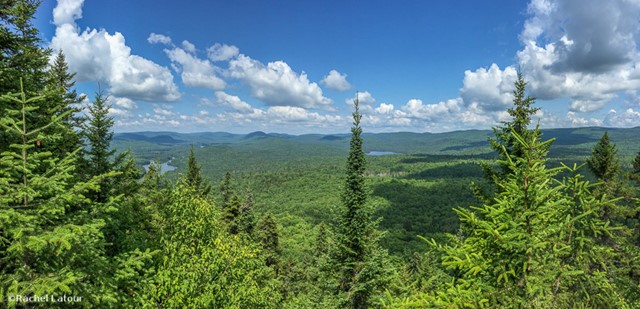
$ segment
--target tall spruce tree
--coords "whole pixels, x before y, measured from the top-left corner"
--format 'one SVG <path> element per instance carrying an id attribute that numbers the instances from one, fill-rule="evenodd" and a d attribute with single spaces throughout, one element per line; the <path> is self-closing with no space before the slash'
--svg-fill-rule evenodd
<path id="1" fill-rule="evenodd" d="M 281 250 L 279 241 L 280 237 L 277 224 L 271 213 L 266 213 L 259 221 L 257 227 L 259 240 L 262 245 L 263 251 L 264 252 L 266 265 L 274 268 L 277 273 L 279 263 Z"/>
<path id="2" fill-rule="evenodd" d="M 638 153 L 634 159 L 632 165 L 634 175 L 635 174 L 640 175 L 640 152 L 638 152 Z"/>
<path id="3" fill-rule="evenodd" d="M 207 181 L 202 179 L 201 172 L 201 168 L 195 157 L 194 145 L 191 145 L 189 157 L 188 156 L 187 169 L 186 182 L 189 186 L 193 187 L 195 191 L 200 192 L 201 196 L 206 196 L 210 193 L 211 185 Z"/>
<path id="4" fill-rule="evenodd" d="M 48 71 L 46 73 L 46 84 L 47 88 L 46 95 L 47 102 L 51 102 L 50 113 L 56 115 L 68 115 L 61 119 L 60 133 L 61 139 L 55 142 L 50 148 L 53 150 L 54 156 L 61 157 L 67 153 L 73 151 L 82 146 L 82 137 L 80 133 L 84 118 L 78 115 L 81 110 L 79 104 L 85 99 L 85 95 L 79 95 L 75 89 L 74 73 L 70 73 L 64 54 L 60 51 L 56 56 Z M 71 114 L 66 112 L 71 110 Z"/>
<path id="5" fill-rule="evenodd" d="M 365 182 L 366 161 L 363 148 L 362 129 L 359 124 L 362 117 L 359 111 L 359 102 L 357 96 L 354 102 L 353 123 L 349 154 L 347 161 L 345 182 L 342 195 L 343 208 L 337 229 L 337 237 L 340 248 L 337 253 L 337 264 L 340 268 L 340 284 L 339 289 L 347 294 L 345 305 L 351 308 L 365 308 L 371 305 L 371 297 L 385 283 L 383 279 L 385 268 L 382 264 L 386 262 L 386 252 L 379 248 L 378 242 L 379 236 L 376 230 L 377 222 L 372 219 L 372 207 L 366 203 L 368 194 Z"/>
<path id="6" fill-rule="evenodd" d="M 640 185 L 640 152 L 638 152 L 633 161 L 632 164 L 631 178 L 635 181 L 637 185 Z"/>
<path id="7" fill-rule="evenodd" d="M 508 114 L 514 119 L 510 121 L 502 122 L 502 126 L 493 128 L 495 138 L 489 138 L 490 145 L 499 155 L 503 163 L 508 155 L 514 158 L 523 157 L 526 150 L 521 147 L 514 137 L 514 133 L 527 139 L 530 134 L 540 134 L 540 132 L 529 130 L 528 127 L 531 123 L 531 117 L 540 109 L 532 106 L 535 102 L 535 98 L 526 95 L 526 83 L 521 73 L 518 71 L 517 78 L 514 84 L 513 98 L 513 106 L 507 110 Z M 503 178 L 512 172 L 511 167 L 506 164 L 502 164 L 499 171 L 495 171 L 487 165 L 483 165 L 485 176 L 495 183 L 497 178 Z"/>
<path id="8" fill-rule="evenodd" d="M 0 64 L 3 70 L 0 71 L 0 93 L 17 93 L 21 91 L 19 80 L 23 80 L 24 85 L 23 89 L 26 95 L 31 96 L 43 89 L 45 82 L 45 74 L 51 51 L 42 47 L 42 41 L 39 35 L 39 31 L 33 24 L 33 19 L 40 2 L 36 0 L 13 0 L 4 2 L 0 7 L 0 50 Z M 44 102 L 40 103 L 49 104 Z"/>
<path id="9" fill-rule="evenodd" d="M 256 224 L 254 210 L 254 206 L 255 202 L 253 194 L 250 192 L 248 192 L 246 197 L 240 208 L 239 221 L 239 230 L 249 236 L 253 235 Z"/>
<path id="10" fill-rule="evenodd" d="M 221 208 L 224 212 L 224 210 L 227 206 L 229 203 L 234 192 L 232 185 L 232 177 L 230 173 L 231 172 L 226 172 L 222 181 L 220 185 L 221 199 Z"/>
<path id="11" fill-rule="evenodd" d="M 108 115 L 110 107 L 106 102 L 108 98 L 100 91 L 96 92 L 94 100 L 88 109 L 89 114 L 87 123 L 85 125 L 83 133 L 87 143 L 84 171 L 86 179 L 104 174 L 113 169 L 114 165 L 112 160 L 116 150 L 111 148 L 111 141 L 113 137 L 113 133 L 111 130 L 114 124 L 113 118 Z M 103 182 L 101 188 L 95 194 L 94 198 L 100 202 L 105 200 L 107 196 L 107 192 L 110 190 L 109 183 Z"/>
<path id="12" fill-rule="evenodd" d="M 619 170 L 620 166 L 620 160 L 616 157 L 617 153 L 616 146 L 610 140 L 607 132 L 605 132 L 600 140 L 596 144 L 592 152 L 592 156 L 587 159 L 587 165 L 596 178 L 601 181 L 606 185 L 612 185 Z"/>
<path id="13" fill-rule="evenodd" d="M 610 247 L 614 255 L 609 262 L 610 272 L 614 273 L 616 282 L 622 287 L 621 291 L 630 299 L 635 299 L 636 302 L 640 301 L 640 292 L 636 292 L 640 286 L 640 262 L 638 258 L 640 253 L 640 244 L 634 235 L 634 229 L 637 229 L 637 219 L 640 210 L 634 190 L 627 181 L 627 177 L 617 177 L 625 173 L 620 170 L 621 165 L 615 144 L 610 141 L 608 132 L 605 132 L 602 137 L 595 145 L 591 156 L 586 161 L 588 167 L 599 183 L 594 193 L 599 196 L 618 197 L 615 202 L 603 206 L 599 211 L 603 220 L 607 220 L 616 229 L 610 234 L 603 234 L 598 236 L 598 241 Z M 630 176 L 633 180 L 633 171 Z"/>
<path id="14" fill-rule="evenodd" d="M 51 51 L 43 47 L 38 30 L 33 24 L 34 15 L 41 1 L 36 0 L 14 0 L 2 2 L 0 6 L 0 94 L 24 92 L 28 98 L 41 95 L 46 85 L 46 71 Z M 37 103 L 41 106 L 38 113 L 30 113 L 26 115 L 28 122 L 36 127 L 46 126 L 50 121 L 53 114 L 51 110 L 56 103 L 44 100 Z M 20 142 L 20 137 L 9 130 L 0 130 L 0 152 L 7 150 L 9 145 Z M 7 101 L 2 104 L 9 109 L 20 110 L 22 106 L 12 101 Z M 40 136 L 42 142 L 49 143 L 54 136 L 61 137 L 56 134 L 44 134 Z M 53 126 L 48 126 L 43 132 L 54 130 L 63 123 Z M 0 108 L 0 118 L 6 116 L 5 109 Z M 24 82 L 24 88 L 19 84 L 20 79 Z"/>
<path id="15" fill-rule="evenodd" d="M 234 192 L 233 192 L 228 203 L 223 211 L 223 220 L 227 227 L 228 232 L 231 234 L 238 234 L 240 231 L 240 224 L 239 220 L 241 204 L 240 197 Z"/>
<path id="16" fill-rule="evenodd" d="M 620 160 L 616 157 L 617 153 L 617 150 L 615 146 L 610 140 L 607 132 L 605 132 L 601 139 L 596 144 L 592 152 L 592 156 L 586 160 L 587 166 L 601 184 L 598 188 L 597 193 L 601 195 L 612 195 L 620 193 L 621 185 L 617 183 L 616 179 L 620 168 Z M 614 207 L 606 207 L 602 209 L 602 213 L 605 219 L 620 219 L 622 209 L 615 204 Z"/>
<path id="17" fill-rule="evenodd" d="M 89 113 L 89 118 L 84 133 L 87 140 L 88 148 L 87 152 L 89 165 L 87 171 L 90 176 L 100 175 L 111 169 L 112 165 L 111 159 L 115 153 L 110 144 L 114 134 L 111 130 L 114 124 L 113 118 L 109 116 L 109 111 L 110 107 L 107 103 L 108 97 L 101 91 L 96 92 L 94 100 L 88 109 Z"/>
<path id="18" fill-rule="evenodd" d="M 228 231 L 232 234 L 238 234 L 240 231 L 240 209 L 242 204 L 240 198 L 233 188 L 232 183 L 232 178 L 230 173 L 226 172 L 223 180 L 220 186 L 221 193 L 222 197 L 221 206 L 223 222 L 227 225 Z"/>

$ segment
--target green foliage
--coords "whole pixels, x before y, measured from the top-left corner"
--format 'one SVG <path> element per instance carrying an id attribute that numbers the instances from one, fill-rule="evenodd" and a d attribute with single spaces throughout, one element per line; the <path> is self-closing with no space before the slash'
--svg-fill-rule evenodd
<path id="1" fill-rule="evenodd" d="M 537 134 L 531 134 L 527 140 L 513 132 L 513 136 L 525 151 L 523 157 L 506 156 L 505 163 L 514 172 L 498 183 L 501 190 L 492 203 L 483 206 L 457 210 L 462 224 L 460 237 L 452 239 L 454 245 L 434 245 L 445 254 L 441 263 L 453 272 L 455 279 L 446 288 L 423 299 L 432 306 L 479 307 L 511 306 L 518 307 L 572 307 L 577 305 L 603 308 L 610 307 L 621 308 L 627 305 L 609 276 L 605 262 L 611 257 L 611 251 L 594 240 L 598 235 L 609 234 L 613 231 L 599 216 L 599 209 L 613 201 L 595 197 L 591 191 L 592 186 L 577 173 L 577 167 L 546 169 L 546 154 L 550 141 L 540 142 Z M 568 169 L 574 176 L 557 182 L 552 178 L 562 169 Z"/>
<path id="2" fill-rule="evenodd" d="M 640 306 L 640 238 L 636 190 L 618 180 L 640 179 L 640 152 L 627 175 L 624 169 L 631 156 L 629 144 L 620 148 L 621 160 L 606 131 L 586 163 L 601 183 L 593 185 L 560 161 L 581 161 L 603 129 L 593 128 L 545 131 L 564 140 L 547 159 L 552 141 L 541 142 L 541 131 L 527 129 L 537 109 L 525 92 L 526 84 L 519 72 L 515 85 L 513 107 L 507 111 L 513 120 L 496 127 L 490 143 L 497 156 L 478 138 L 487 132 L 363 134 L 357 98 L 350 141 L 348 135 L 314 135 L 191 133 L 121 133 L 112 148 L 114 120 L 108 116 L 108 98 L 98 91 L 87 121 L 75 114 L 83 97 L 77 94 L 62 51 L 49 66 L 50 50 L 44 49 L 31 22 L 39 1 L 13 0 L 0 5 L 0 93 L 4 93 L 0 115 L 0 269 L 0 299 L 12 295 L 71 295 L 83 297 L 82 307 L 228 308 L 507 307 L 529 308 L 566 307 L 628 308 Z M 172 158 L 182 176 L 170 172 L 166 180 L 155 163 L 143 176 L 138 166 L 152 160 Z M 215 206 L 208 181 L 222 177 L 220 207 Z M 482 207 L 465 207 L 476 202 L 471 192 L 461 193 L 473 180 L 476 192 L 485 192 Z M 611 130 L 619 140 L 634 140 L 639 129 Z M 431 237 L 429 253 L 417 244 L 416 233 Z M 389 151 L 405 153 L 382 157 L 365 157 L 365 151 Z M 347 151 L 346 177 L 341 188 L 342 160 Z M 197 163 L 195 145 L 199 156 L 217 159 Z M 390 258 L 380 243 L 399 255 Z M 124 145 L 134 150 L 114 155 Z M 483 167 L 491 183 L 481 181 Z M 29 83 L 26 89 L 18 82 L 21 78 Z M 78 137 L 81 126 L 86 144 Z M 384 215 L 385 219 L 374 220 L 374 215 Z M 388 233 L 377 231 L 379 223 Z"/>
<path id="3" fill-rule="evenodd" d="M 243 244 L 238 236 L 231 235 L 219 228 L 218 219 L 219 212 L 209 200 L 204 199 L 192 188 L 182 182 L 172 191 L 169 203 L 163 209 L 165 228 L 162 234 L 162 261 L 152 281 L 147 287 L 144 299 L 144 307 L 183 308 L 277 308 L 280 297 L 277 292 L 272 271 L 264 265 L 257 248 Z"/>
<path id="4" fill-rule="evenodd" d="M 46 73 L 46 101 L 50 103 L 49 113 L 56 115 L 65 115 L 60 122 L 63 126 L 59 128 L 61 138 L 53 143 L 48 147 L 53 153 L 54 157 L 61 157 L 83 146 L 81 134 L 77 131 L 82 126 L 84 119 L 76 114 L 82 110 L 77 106 L 85 99 L 85 95 L 79 95 L 74 88 L 75 84 L 74 78 L 76 73 L 70 73 L 64 55 L 61 50 L 56 56 L 50 68 Z"/>
<path id="5" fill-rule="evenodd" d="M 0 64 L 3 69 L 0 74 L 0 93 L 19 92 L 21 88 L 19 82 L 21 77 L 27 86 L 23 89 L 27 95 L 33 96 L 34 92 L 38 92 L 43 84 L 50 51 L 41 47 L 42 40 L 40 39 L 38 29 L 33 26 L 32 20 L 39 4 L 37 0 L 18 0 L 5 2 L 0 8 L 0 17 L 2 21 L 0 28 L 0 41 L 2 48 L 0 59 Z"/>
<path id="6" fill-rule="evenodd" d="M 378 246 L 379 235 L 376 230 L 377 222 L 372 219 L 372 208 L 366 204 L 368 194 L 365 182 L 365 171 L 366 161 L 363 149 L 362 130 L 360 126 L 360 121 L 362 116 L 359 112 L 357 97 L 354 106 L 352 134 L 349 153 L 347 161 L 346 176 L 342 199 L 344 207 L 342 211 L 336 235 L 339 248 L 335 253 L 336 264 L 339 268 L 340 277 L 339 284 L 339 290 L 345 293 L 347 299 L 344 305 L 350 308 L 365 308 L 371 305 L 371 300 L 383 287 L 388 279 L 387 276 L 389 271 L 386 252 Z"/>
<path id="7" fill-rule="evenodd" d="M 259 221 L 257 227 L 259 240 L 262 246 L 266 261 L 266 265 L 274 268 L 277 273 L 280 258 L 281 248 L 280 248 L 278 227 L 273 217 L 270 213 L 266 213 Z"/>
<path id="8" fill-rule="evenodd" d="M 88 159 L 87 174 L 90 177 L 102 174 L 108 171 L 112 168 L 112 164 L 111 160 L 116 151 L 109 146 L 114 135 L 111 130 L 114 124 L 113 118 L 108 115 L 110 107 L 107 103 L 108 97 L 104 96 L 103 92 L 100 91 L 95 94 L 94 102 L 88 107 L 89 115 L 89 119 L 84 129 L 84 133 L 88 146 L 87 155 Z"/>
<path id="9" fill-rule="evenodd" d="M 48 65 L 50 50 L 41 47 L 42 43 L 38 31 L 33 25 L 32 20 L 39 4 L 37 0 L 17 0 L 13 1 L 5 1 L 0 7 L 0 62 L 0 94 L 24 92 L 29 98 L 40 94 L 45 87 L 46 75 L 45 71 Z M 49 101 L 39 103 L 43 106 L 40 110 L 38 115 L 27 114 L 28 122 L 36 127 L 44 127 L 49 121 L 51 116 L 55 114 L 51 109 L 56 105 Z M 21 142 L 18 136 L 11 131 L 3 130 L 0 133 L 0 152 L 7 151 L 12 144 Z M 3 106 L 9 109 L 16 110 L 22 109 L 19 103 L 12 101 L 4 101 Z M 0 111 L 0 118 L 7 116 L 4 107 Z M 48 136 L 46 142 L 51 143 L 55 140 Z M 24 82 L 25 87 L 21 86 L 20 80 Z M 43 140 L 46 136 L 40 136 Z M 58 139 L 62 137 L 56 135 Z"/>
<path id="10" fill-rule="evenodd" d="M 350 149 L 347 161 L 346 175 L 346 179 L 342 196 L 342 200 L 345 207 L 341 220 L 340 229 L 341 235 L 345 235 L 344 244 L 348 249 L 346 251 L 345 261 L 358 261 L 362 260 L 365 254 L 365 248 L 369 241 L 367 237 L 371 232 L 371 218 L 370 210 L 365 206 L 368 193 L 365 184 L 365 175 L 364 177 L 366 162 L 364 152 L 362 147 L 363 141 L 361 137 L 362 130 L 360 127 L 360 121 L 362 116 L 359 112 L 357 98 L 354 102 L 355 110 L 353 114 L 353 119 L 352 136 L 350 144 Z M 347 277 L 354 276 L 352 274 Z"/>
<path id="11" fill-rule="evenodd" d="M 503 122 L 501 127 L 493 127 L 495 138 L 489 138 L 490 147 L 499 154 L 500 162 L 505 162 L 507 157 L 517 158 L 525 156 L 526 149 L 523 149 L 517 141 L 514 135 L 518 135 L 525 139 L 529 139 L 531 134 L 541 134 L 539 130 L 532 131 L 527 128 L 531 122 L 531 116 L 535 114 L 539 109 L 530 106 L 535 103 L 535 99 L 529 96 L 525 97 L 526 88 L 526 84 L 522 75 L 519 71 L 514 85 L 515 87 L 513 94 L 514 98 L 513 103 L 513 107 L 507 110 L 508 114 L 514 119 L 509 122 Z M 485 175 L 494 182 L 505 177 L 512 172 L 511 166 L 507 164 L 501 164 L 501 171 L 496 172 L 487 165 L 484 165 Z"/>
<path id="12" fill-rule="evenodd" d="M 253 236 L 256 224 L 254 210 L 254 205 L 255 203 L 253 193 L 249 192 L 244 202 L 241 206 L 239 210 L 240 211 L 239 218 L 239 230 L 244 233 L 250 237 Z"/>
<path id="13" fill-rule="evenodd" d="M 10 145 L 10 150 L 2 152 L 0 159 L 0 228 L 0 266 L 1 270 L 0 289 L 0 298 L 5 299 L 9 295 L 60 295 L 64 294 L 84 297 L 86 305 L 110 304 L 117 300 L 112 285 L 113 278 L 105 275 L 113 267 L 112 262 L 104 255 L 105 240 L 101 229 L 105 226 L 104 217 L 114 210 L 115 199 L 111 198 L 105 203 L 93 203 L 85 197 L 90 190 L 97 190 L 102 179 L 114 176 L 113 172 L 101 175 L 86 182 L 76 182 L 72 175 L 77 151 L 60 160 L 47 151 L 35 152 L 34 143 L 46 128 L 58 125 L 61 117 L 52 116 L 49 123 L 43 126 L 35 127 L 27 121 L 29 115 L 37 113 L 38 103 L 43 97 L 34 97 L 27 99 L 25 92 L 14 95 L 4 95 L 1 100 L 15 102 L 22 107 L 18 110 L 7 109 L 0 123 L 5 130 L 10 131 L 23 142 Z"/>
<path id="14" fill-rule="evenodd" d="M 609 186 L 611 185 L 618 173 L 620 166 L 620 161 L 616 158 L 617 152 L 615 144 L 610 142 L 608 132 L 605 132 L 594 148 L 591 157 L 587 159 L 587 165 L 590 171 L 595 175 L 598 180 L 603 182 Z"/>
<path id="15" fill-rule="evenodd" d="M 202 179 L 200 171 L 200 167 L 197 162 L 195 157 L 194 148 L 191 144 L 190 152 L 188 160 L 186 181 L 187 185 L 193 187 L 196 191 L 201 192 L 202 196 L 207 196 L 211 189 L 211 185 Z"/>

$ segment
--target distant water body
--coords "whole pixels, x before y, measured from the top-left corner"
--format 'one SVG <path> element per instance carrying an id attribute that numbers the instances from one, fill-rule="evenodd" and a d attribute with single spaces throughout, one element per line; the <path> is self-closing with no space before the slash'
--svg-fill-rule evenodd
<path id="1" fill-rule="evenodd" d="M 372 156 L 381 156 L 386 155 L 401 154 L 396 152 L 382 151 L 371 151 L 365 154 Z"/>
<path id="2" fill-rule="evenodd" d="M 169 165 L 174 158 L 173 158 L 161 164 L 160 165 L 160 174 L 162 174 L 166 172 L 175 170 L 177 168 L 174 166 Z M 145 164 L 147 165 L 143 165 L 144 170 L 145 168 L 145 173 L 148 172 L 150 164 Z"/>

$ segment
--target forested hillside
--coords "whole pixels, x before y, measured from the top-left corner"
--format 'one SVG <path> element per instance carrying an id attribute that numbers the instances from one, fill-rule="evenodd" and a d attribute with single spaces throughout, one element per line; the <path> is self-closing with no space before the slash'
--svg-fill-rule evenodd
<path id="1" fill-rule="evenodd" d="M 636 143 L 640 128 L 626 129 L 590 128 L 541 130 L 531 118 L 538 110 L 521 75 L 516 79 L 508 120 L 489 131 L 463 131 L 438 134 L 422 133 L 366 133 L 356 94 L 350 135 L 292 135 L 255 132 L 251 134 L 144 132 L 114 134 L 107 92 L 98 92 L 86 98 L 77 92 L 63 52 L 55 54 L 43 47 L 32 21 L 37 1 L 10 1 L 1 6 L 0 65 L 0 292 L 2 307 L 163 308 L 624 308 L 640 308 L 640 144 Z M 165 174 L 162 164 L 177 167 Z"/>

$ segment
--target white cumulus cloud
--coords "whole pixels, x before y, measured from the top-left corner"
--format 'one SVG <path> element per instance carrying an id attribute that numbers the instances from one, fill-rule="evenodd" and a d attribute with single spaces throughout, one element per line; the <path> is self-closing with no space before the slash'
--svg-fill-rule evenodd
<path id="1" fill-rule="evenodd" d="M 328 75 L 325 76 L 321 83 L 328 88 L 338 91 L 345 91 L 351 89 L 351 85 L 346 79 L 348 74 L 342 74 L 335 70 L 331 70 Z"/>
<path id="2" fill-rule="evenodd" d="M 582 1 L 568 0 L 553 1 L 545 0 L 533 0 L 528 7 L 529 17 L 520 36 L 525 48 L 517 53 L 519 65 L 530 84 L 533 96 L 543 99 L 553 99 L 567 97 L 572 100 L 570 110 L 576 112 L 589 112 L 601 109 L 621 92 L 640 89 L 640 77 L 636 74 L 640 65 L 640 53 L 636 42 L 640 42 L 640 28 L 637 23 L 640 12 L 640 1 L 614 0 L 604 2 L 596 0 L 586 0 Z"/>
<path id="3" fill-rule="evenodd" d="M 117 106 L 124 109 L 129 110 L 135 109 L 137 108 L 137 104 L 132 100 L 128 98 L 122 97 L 118 97 L 110 96 L 108 102 L 109 104 Z"/>
<path id="4" fill-rule="evenodd" d="M 237 56 L 239 54 L 239 50 L 236 46 L 217 43 L 207 49 L 207 53 L 210 60 L 215 61 L 226 61 Z"/>
<path id="5" fill-rule="evenodd" d="M 216 71 L 221 71 L 208 60 L 199 58 L 191 52 L 182 48 L 176 47 L 172 49 L 165 49 L 165 52 L 174 65 L 174 68 L 180 72 L 183 83 L 187 86 L 192 87 L 203 87 L 215 90 L 221 90 L 225 88 L 226 82 L 221 78 L 216 75 Z M 193 48 L 195 52 L 195 45 Z"/>
<path id="6" fill-rule="evenodd" d="M 501 70 L 496 64 L 492 64 L 488 69 L 480 68 L 475 71 L 466 70 L 464 75 L 463 86 L 460 90 L 461 96 L 466 104 L 476 103 L 476 106 L 483 110 L 490 111 L 504 110 L 512 101 L 513 97 L 512 93 L 517 74 L 516 70 L 510 66 Z"/>
<path id="7" fill-rule="evenodd" d="M 185 39 L 182 43 L 182 46 L 184 50 L 190 53 L 195 53 L 196 51 L 196 46 L 192 43 L 186 40 Z"/>
<path id="8" fill-rule="evenodd" d="M 216 102 L 221 105 L 230 107 L 234 110 L 241 113 L 250 113 L 254 111 L 251 105 L 243 101 L 237 96 L 230 95 L 222 91 L 216 91 L 215 94 Z"/>
<path id="9" fill-rule="evenodd" d="M 124 36 L 118 32 L 110 35 L 105 29 L 87 29 L 81 32 L 75 21 L 82 17 L 82 0 L 60 0 L 54 11 L 55 36 L 51 39 L 51 47 L 55 50 L 64 50 L 70 71 L 77 72 L 76 81 L 96 81 L 108 84 L 110 93 L 115 96 L 126 97 L 137 100 L 156 101 L 173 101 L 181 97 L 177 87 L 173 81 L 173 76 L 168 69 L 140 56 L 131 54 L 131 49 L 126 45 Z"/>
<path id="10" fill-rule="evenodd" d="M 303 72 L 299 74 L 293 71 L 288 64 L 283 61 L 276 61 L 267 63 L 266 65 L 243 54 L 241 54 L 229 61 L 228 75 L 233 78 L 239 79 L 248 85 L 251 91 L 251 95 L 268 105 L 275 106 L 294 106 L 308 108 L 318 108 L 331 109 L 332 100 L 323 96 L 322 89 L 314 82 L 310 82 L 306 74 Z"/>
<path id="11" fill-rule="evenodd" d="M 640 126 L 640 111 L 637 111 L 632 108 L 628 108 L 623 112 L 618 112 L 613 109 L 609 111 L 605 118 L 604 123 L 606 126 L 617 127 L 631 127 Z"/>
<path id="12" fill-rule="evenodd" d="M 360 106 L 366 105 L 371 106 L 375 104 L 376 100 L 369 91 L 363 91 L 361 92 L 357 92 L 357 97 Z M 353 104 L 356 98 L 356 96 L 353 96 L 355 97 L 345 99 L 345 103 L 350 105 L 354 105 Z"/>
<path id="13" fill-rule="evenodd" d="M 380 114 L 389 114 L 394 110 L 394 106 L 393 104 L 389 104 L 381 103 L 379 107 L 375 109 L 376 112 Z"/>
<path id="14" fill-rule="evenodd" d="M 290 106 L 272 106 L 267 109 L 266 114 L 270 121 L 281 122 L 296 122 L 325 123 L 335 123 L 342 120 L 341 116 L 329 115 L 322 115 L 316 112 L 310 112 L 305 109 L 300 107 Z"/>
<path id="15" fill-rule="evenodd" d="M 423 104 L 422 100 L 416 99 L 412 99 L 407 102 L 402 108 L 409 116 L 420 119 L 426 119 L 430 120 L 435 119 L 442 119 L 441 117 L 447 116 L 450 114 L 459 112 L 461 109 L 461 99 L 452 99 L 433 104 Z"/>
<path id="16" fill-rule="evenodd" d="M 167 45 L 171 45 L 172 43 L 172 39 L 169 37 L 161 34 L 151 33 L 147 39 L 147 41 L 151 44 L 155 44 L 159 43 Z"/>

